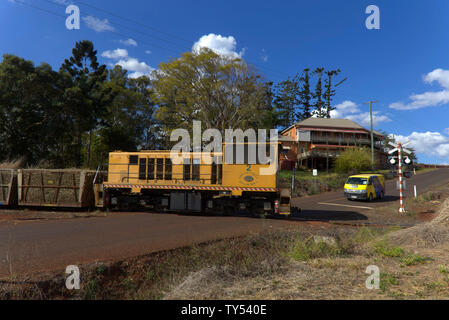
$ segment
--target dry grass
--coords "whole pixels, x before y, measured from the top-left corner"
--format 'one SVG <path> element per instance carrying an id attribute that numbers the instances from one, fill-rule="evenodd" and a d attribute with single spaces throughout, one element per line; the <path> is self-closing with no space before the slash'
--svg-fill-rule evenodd
<path id="1" fill-rule="evenodd" d="M 432 248 L 448 242 L 449 240 L 449 198 L 442 205 L 437 215 L 432 221 L 393 233 L 389 238 L 392 242 L 397 244 L 421 248 Z"/>
<path id="2" fill-rule="evenodd" d="M 9 161 L 6 161 L 0 162 L 0 168 L 3 169 L 17 169 L 22 168 L 25 164 L 26 161 L 25 158 L 21 158 L 13 160 Z"/>
<path id="3" fill-rule="evenodd" d="M 103 299 L 449 299 L 449 268 L 448 263 L 449 241 L 449 198 L 440 207 L 434 220 L 406 229 L 365 227 L 359 228 L 336 226 L 328 228 L 300 225 L 295 229 L 271 231 L 239 238 L 221 240 L 107 264 L 96 264 L 82 267 L 82 289 L 71 293 L 63 288 L 63 273 L 48 275 L 37 281 L 15 279 L 0 285 L 0 298 Z M 366 268 L 372 264 L 380 267 L 380 290 L 368 290 L 365 285 L 367 277 Z M 430 198 L 424 202 L 432 204 Z"/>

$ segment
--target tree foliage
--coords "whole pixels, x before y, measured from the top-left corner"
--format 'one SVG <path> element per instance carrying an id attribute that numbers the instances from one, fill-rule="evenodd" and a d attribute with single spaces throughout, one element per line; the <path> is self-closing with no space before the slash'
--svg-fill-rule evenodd
<path id="1" fill-rule="evenodd" d="M 341 72 L 339 68 L 335 70 L 326 71 L 326 73 L 327 77 L 325 81 L 325 91 L 323 95 L 323 99 L 325 100 L 325 117 L 327 118 L 331 118 L 331 111 L 336 109 L 335 108 L 332 104 L 333 97 L 335 96 L 336 92 L 332 84 L 332 78 L 337 75 Z"/>
<path id="2" fill-rule="evenodd" d="M 50 65 L 44 63 L 37 67 L 32 62 L 13 55 L 4 55 L 0 67 L 0 161 L 25 158 L 28 166 L 44 161 L 55 167 L 94 167 L 107 161 L 108 152 L 119 149 L 132 151 L 155 142 L 154 136 L 157 135 L 156 125 L 153 115 L 155 106 L 152 99 L 153 93 L 150 80 L 147 76 L 136 79 L 129 79 L 126 71 L 118 67 L 108 71 L 104 65 L 99 65 L 93 45 L 89 40 L 76 43 L 71 57 L 64 62 L 58 72 L 53 70 Z"/>
<path id="3" fill-rule="evenodd" d="M 204 129 L 213 128 L 219 129 L 223 134 L 225 129 L 232 128 L 254 128 L 271 125 L 267 121 L 272 115 L 272 109 L 270 91 L 262 80 L 260 75 L 240 59 L 233 59 L 223 55 L 219 55 L 208 49 L 202 49 L 198 53 L 186 52 L 180 58 L 172 60 L 166 63 L 161 63 L 154 82 L 156 100 L 159 106 L 156 115 L 163 127 L 164 132 L 168 135 L 171 130 L 178 128 L 191 129 L 194 120 L 201 121 Z"/>
<path id="4" fill-rule="evenodd" d="M 368 148 L 349 148 L 342 152 L 337 158 L 335 162 L 335 171 L 339 173 L 358 173 L 362 171 L 371 169 L 371 154 Z"/>
<path id="5" fill-rule="evenodd" d="M 298 74 L 293 77 L 279 83 L 275 87 L 275 91 L 274 106 L 278 113 L 279 117 L 279 124 L 285 128 L 299 121 L 315 116 L 321 118 L 330 118 L 331 111 L 336 108 L 331 104 L 336 92 L 332 80 L 336 76 L 340 73 L 340 69 L 324 71 L 326 69 L 320 67 L 312 71 L 308 68 L 304 69 L 301 74 Z M 315 90 L 311 90 L 311 81 L 316 78 Z M 324 81 L 324 88 L 323 86 L 323 75 L 327 75 Z"/>
<path id="6" fill-rule="evenodd" d="M 287 127 L 296 122 L 311 117 L 314 113 L 318 116 L 329 116 L 335 91 L 332 80 L 340 71 L 317 68 L 313 71 L 307 68 L 300 73 L 276 84 L 265 81 L 262 75 L 245 61 L 218 54 L 208 49 L 186 53 L 159 66 L 152 76 L 143 76 L 136 79 L 130 78 L 126 70 L 118 66 L 109 69 L 98 62 L 97 53 L 92 42 L 85 40 L 76 42 L 70 57 L 66 58 L 57 72 L 45 62 L 36 67 L 33 62 L 13 55 L 4 55 L 0 65 L 0 161 L 25 158 L 28 166 L 45 161 L 56 167 L 94 167 L 107 161 L 108 153 L 115 150 L 133 151 L 141 149 L 159 149 L 169 147 L 168 139 L 172 130 L 178 128 L 192 129 L 193 120 L 202 121 L 202 129 L 217 128 L 223 133 L 225 129 L 249 129 Z M 317 80 L 315 91 L 311 90 L 313 79 Z M 321 80 L 325 74 L 324 87 Z"/>
<path id="7" fill-rule="evenodd" d="M 11 55 L 4 55 L 0 65 L 0 151 L 2 159 L 13 159 L 21 157 L 25 157 L 28 162 L 35 162 L 54 150 L 59 136 L 64 129 L 59 114 L 61 88 L 59 87 L 58 74 L 54 72 L 48 64 L 42 64 L 37 67 L 30 61 Z"/>
<path id="8" fill-rule="evenodd" d="M 63 96 L 64 104 L 64 113 L 67 117 L 66 128 L 71 126 L 71 131 L 75 133 L 75 139 L 73 146 L 75 150 L 73 162 L 77 166 L 81 165 L 82 136 L 84 132 L 93 130 L 97 125 L 99 120 L 106 113 L 106 107 L 112 99 L 110 91 L 105 88 L 104 84 L 107 78 L 107 71 L 105 65 L 99 65 L 92 42 L 85 40 L 76 43 L 70 58 L 65 60 L 60 69 L 61 76 L 64 82 L 64 92 Z M 91 142 L 89 138 L 89 147 L 89 151 Z M 89 158 L 86 163 L 89 165 Z M 89 136 L 91 139 L 91 132 Z"/>

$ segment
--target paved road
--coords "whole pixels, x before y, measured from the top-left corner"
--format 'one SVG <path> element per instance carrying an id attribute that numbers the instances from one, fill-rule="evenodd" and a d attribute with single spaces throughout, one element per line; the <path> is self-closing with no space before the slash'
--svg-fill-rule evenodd
<path id="1" fill-rule="evenodd" d="M 305 223 L 300 221 L 268 220 L 239 217 L 213 217 L 185 216 L 170 214 L 120 213 L 101 218 L 37 221 L 20 222 L 14 225 L 9 223 L 0 225 L 0 277 L 26 273 L 35 274 L 44 270 L 62 270 L 68 265 L 94 262 L 95 261 L 130 257 L 216 239 L 246 234 L 273 228 L 287 227 Z M 295 203 L 304 209 L 299 218 L 306 219 L 339 220 L 357 220 L 366 216 L 367 208 L 383 205 L 387 202 L 397 201 L 397 193 L 393 182 L 387 182 L 387 196 L 383 202 L 349 202 L 343 198 L 340 192 L 328 193 L 316 196 L 296 199 Z M 443 169 L 415 176 L 408 181 L 409 186 L 416 184 L 421 192 L 433 186 L 449 181 L 449 169 Z"/>
<path id="2" fill-rule="evenodd" d="M 386 181 L 386 193 L 384 199 L 371 202 L 357 201 L 349 201 L 344 197 L 343 192 L 331 192 L 308 197 L 297 198 L 293 200 L 293 205 L 302 209 L 302 212 L 297 216 L 303 219 L 308 219 L 313 220 L 317 219 L 322 220 L 343 221 L 364 220 L 368 220 L 369 214 L 374 212 L 376 208 L 382 207 L 399 201 L 399 192 L 397 189 L 397 179 Z M 418 194 L 424 193 L 434 187 L 449 182 L 449 169 L 440 169 L 416 175 L 406 180 L 406 189 L 404 193 L 405 197 L 412 197 L 414 192 L 414 185 L 416 185 Z"/>
<path id="3" fill-rule="evenodd" d="M 86 263 L 138 256 L 157 251 L 171 249 L 211 240 L 248 234 L 273 228 L 288 227 L 293 226 L 291 221 L 268 219 L 259 219 L 243 217 L 207 217 L 167 214 L 135 213 L 115 213 L 107 217 L 99 218 L 22 222 L 15 225 L 8 224 L 0 226 L 0 278 L 12 274 L 35 273 L 42 270 L 50 270 L 63 269 L 68 265 Z M 293 222 L 294 225 L 302 222 Z"/>

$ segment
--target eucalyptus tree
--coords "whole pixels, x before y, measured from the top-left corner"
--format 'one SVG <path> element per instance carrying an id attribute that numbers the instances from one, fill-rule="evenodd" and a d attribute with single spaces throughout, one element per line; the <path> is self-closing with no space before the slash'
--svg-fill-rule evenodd
<path id="1" fill-rule="evenodd" d="M 161 122 L 163 133 L 168 137 L 172 129 L 181 128 L 192 130 L 194 120 L 202 121 L 203 129 L 216 128 L 224 134 L 225 129 L 236 128 L 245 129 L 256 126 L 262 126 L 271 113 L 271 105 L 267 105 L 267 87 L 261 76 L 241 59 L 218 54 L 207 48 L 203 48 L 197 52 L 186 52 L 180 57 L 159 65 L 159 69 L 153 73 L 154 80 L 155 100 L 158 105 L 156 116 L 157 120 Z"/>

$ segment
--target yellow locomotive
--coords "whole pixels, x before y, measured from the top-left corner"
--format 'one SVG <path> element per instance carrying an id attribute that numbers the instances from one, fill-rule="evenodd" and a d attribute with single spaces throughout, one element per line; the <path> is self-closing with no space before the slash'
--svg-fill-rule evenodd
<path id="1" fill-rule="evenodd" d="M 207 214 L 227 214 L 243 212 L 259 215 L 290 215 L 291 192 L 290 187 L 282 188 L 279 184 L 277 163 L 282 147 L 278 142 L 273 148 L 276 163 L 266 164 L 248 162 L 249 143 L 244 143 L 245 157 L 241 164 L 235 161 L 227 161 L 226 153 L 229 148 L 237 148 L 237 143 L 223 144 L 223 151 L 207 157 L 203 153 L 183 152 L 178 161 L 173 161 L 173 151 L 110 152 L 109 156 L 108 173 L 103 185 L 103 194 L 104 206 L 108 208 L 126 208 L 143 205 L 160 211 L 180 211 L 199 212 Z"/>

